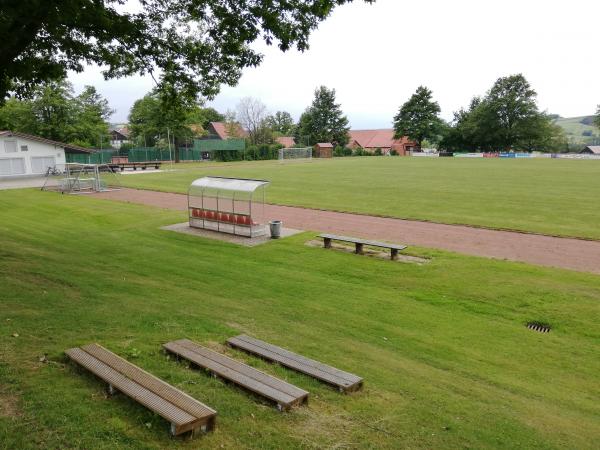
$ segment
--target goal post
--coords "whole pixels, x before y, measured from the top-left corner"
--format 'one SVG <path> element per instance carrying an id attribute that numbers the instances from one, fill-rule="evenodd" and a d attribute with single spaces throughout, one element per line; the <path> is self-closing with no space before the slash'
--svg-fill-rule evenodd
<path id="1" fill-rule="evenodd" d="M 312 160 L 312 153 L 313 149 L 310 147 L 303 147 L 301 148 L 283 148 L 279 149 L 279 161 L 298 160 Z"/>

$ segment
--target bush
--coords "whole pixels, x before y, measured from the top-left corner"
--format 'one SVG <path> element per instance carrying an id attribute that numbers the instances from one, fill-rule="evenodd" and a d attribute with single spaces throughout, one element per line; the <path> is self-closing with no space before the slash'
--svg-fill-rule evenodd
<path id="1" fill-rule="evenodd" d="M 393 156 L 398 156 L 398 151 L 396 149 L 392 149 L 390 152 L 390 155 Z"/>
<path id="2" fill-rule="evenodd" d="M 119 152 L 123 152 L 123 154 L 127 154 L 127 152 L 133 148 L 134 148 L 133 144 L 131 143 L 122 143 L 119 149 Z"/>
<path id="3" fill-rule="evenodd" d="M 352 153 L 352 156 L 370 156 L 370 153 L 363 149 L 359 147 L 360 148 L 356 148 Z"/>
<path id="4" fill-rule="evenodd" d="M 377 148 L 374 153 L 375 156 L 382 156 L 383 152 L 382 154 L 382 150 L 381 148 Z"/>
<path id="5" fill-rule="evenodd" d="M 342 157 L 353 156 L 353 151 L 351 148 L 339 146 L 336 146 L 334 150 L 334 156 L 338 157 Z"/>

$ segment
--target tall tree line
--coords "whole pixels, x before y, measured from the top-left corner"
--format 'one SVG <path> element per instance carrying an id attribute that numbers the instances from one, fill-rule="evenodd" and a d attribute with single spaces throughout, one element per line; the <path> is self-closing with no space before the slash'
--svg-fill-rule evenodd
<path id="1" fill-rule="evenodd" d="M 73 87 L 67 80 L 45 83 L 32 90 L 28 98 L 20 99 L 13 97 L 9 98 L 0 108 L 0 129 L 15 131 L 36 135 L 54 140 L 87 147 L 99 148 L 109 146 L 109 126 L 108 121 L 113 111 L 109 106 L 108 101 L 101 96 L 93 86 L 85 86 L 81 94 L 75 95 Z"/>
<path id="2" fill-rule="evenodd" d="M 538 109 L 537 94 L 522 74 L 517 74 L 499 78 L 484 96 L 473 98 L 468 107 L 455 112 L 453 120 L 449 123 L 444 123 L 439 116 L 440 110 L 439 105 L 433 100 L 431 91 L 423 86 L 419 87 L 416 92 L 400 109 L 394 119 L 395 137 L 406 136 L 420 144 L 426 139 L 430 142 L 438 143 L 441 149 L 455 151 L 560 151 L 566 148 L 567 140 L 561 127 L 555 124 L 552 116 Z"/>

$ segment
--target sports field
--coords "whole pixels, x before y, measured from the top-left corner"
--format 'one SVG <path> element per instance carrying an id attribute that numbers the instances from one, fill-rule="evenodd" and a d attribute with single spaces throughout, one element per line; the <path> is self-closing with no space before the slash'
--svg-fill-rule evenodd
<path id="1" fill-rule="evenodd" d="M 415 248 L 412 253 L 432 258 L 427 265 L 397 263 L 306 246 L 310 233 L 250 248 L 160 230 L 159 226 L 185 221 L 185 213 L 103 200 L 30 190 L 0 192 L 0 448 L 264 448 L 493 448 L 592 449 L 600 441 L 599 324 L 600 280 L 598 276 Z M 190 442 L 169 440 L 166 422 L 123 396 L 106 399 L 101 382 L 65 362 L 64 349 L 96 341 L 218 410 L 217 430 Z M 284 415 L 247 393 L 166 358 L 159 349 L 163 342 L 184 337 L 197 340 L 312 392 L 309 404 Z M 223 347 L 223 340 L 242 331 L 365 377 L 365 390 L 347 397 L 309 378 Z M 274 181 L 293 173 L 292 182 L 333 186 L 324 173 L 339 179 L 362 180 L 355 159 L 333 165 L 323 162 L 298 166 L 263 165 L 228 168 L 228 174 L 260 175 L 266 171 Z M 383 160 L 368 162 L 369 171 L 395 172 L 398 181 L 409 172 L 432 173 L 430 163 Z M 184 172 L 178 174 L 129 176 L 128 180 L 184 187 L 184 178 L 196 175 Z M 551 323 L 552 332 L 540 335 L 523 326 L 530 319 Z M 289 196 L 318 202 L 318 188 Z M 285 201 L 286 187 L 273 183 L 273 200 Z M 454 170 L 469 174 L 478 164 L 460 161 Z M 370 207 L 363 195 L 361 205 L 366 209 L 391 205 L 381 199 Z M 397 206 L 411 195 L 398 189 Z M 337 200 L 340 204 L 352 198 L 347 192 Z M 323 194 L 324 207 L 336 204 Z M 395 185 L 381 177 L 376 184 Z M 434 189 L 424 180 L 425 192 Z"/>
<path id="2" fill-rule="evenodd" d="M 203 175 L 212 175 L 267 179 L 273 181 L 268 193 L 268 200 L 273 203 L 433 221 L 452 224 L 463 224 L 557 235 L 600 239 L 600 161 L 581 160 L 430 158 L 361 157 L 326 160 L 314 160 L 310 163 L 290 162 L 282 164 L 276 161 L 231 163 L 176 164 L 173 172 L 122 176 L 124 186 L 185 193 L 191 181 Z"/>

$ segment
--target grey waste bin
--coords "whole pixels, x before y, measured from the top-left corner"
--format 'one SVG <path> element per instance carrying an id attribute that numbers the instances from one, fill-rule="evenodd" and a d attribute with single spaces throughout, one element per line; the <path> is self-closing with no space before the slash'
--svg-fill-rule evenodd
<path id="1" fill-rule="evenodd" d="M 280 238 L 281 234 L 282 221 L 278 220 L 274 220 L 269 222 L 270 231 L 271 237 L 272 239 L 276 239 Z"/>

